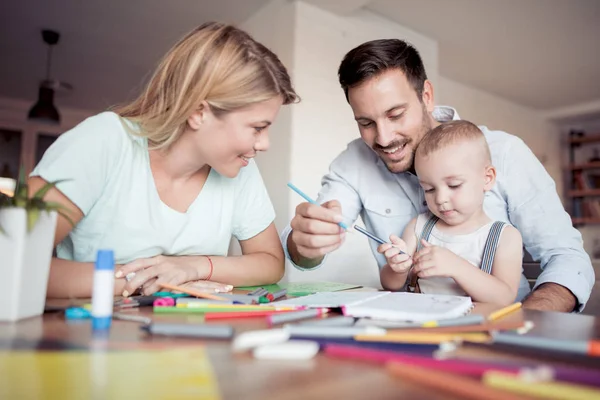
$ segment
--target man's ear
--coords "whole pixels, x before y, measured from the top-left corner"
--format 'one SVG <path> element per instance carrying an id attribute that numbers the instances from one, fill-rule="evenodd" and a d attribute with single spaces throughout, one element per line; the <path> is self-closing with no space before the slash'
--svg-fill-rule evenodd
<path id="1" fill-rule="evenodd" d="M 428 80 L 425 80 L 423 88 L 422 97 L 422 103 L 425 105 L 428 112 L 431 113 L 433 112 L 435 106 L 434 95 L 434 91 L 432 83 Z"/>
<path id="2" fill-rule="evenodd" d="M 484 187 L 484 191 L 490 191 L 493 187 L 496 181 L 496 170 L 494 166 L 490 165 L 489 165 L 485 167 L 485 173 L 484 177 L 485 181 Z"/>
<path id="3" fill-rule="evenodd" d="M 208 105 L 204 100 L 193 113 L 188 117 L 187 122 L 191 129 L 197 131 L 200 127 L 204 122 L 208 111 L 209 110 Z"/>

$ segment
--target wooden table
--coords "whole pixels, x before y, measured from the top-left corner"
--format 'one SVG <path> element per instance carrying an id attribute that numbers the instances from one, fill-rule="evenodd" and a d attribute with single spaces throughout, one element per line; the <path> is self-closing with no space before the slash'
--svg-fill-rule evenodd
<path id="1" fill-rule="evenodd" d="M 309 361 L 273 361 L 255 360 L 248 354 L 231 354 L 229 341 L 207 341 L 150 336 L 140 331 L 138 323 L 114 320 L 108 343 L 111 349 L 149 349 L 205 346 L 223 399 L 355 399 L 395 399 L 399 398 L 442 399 L 452 398 L 446 394 L 404 383 L 388 374 L 383 366 L 354 361 L 329 358 L 321 354 Z M 12 349 L 27 348 L 39 349 L 52 348 L 54 342 L 89 348 L 92 338 L 89 320 L 78 323 L 66 323 L 63 312 L 54 312 L 12 324 L 0 323 L 0 347 Z M 587 340 L 600 338 L 600 320 L 592 316 L 520 310 L 507 317 L 531 320 L 536 324 L 530 334 L 546 337 Z M 200 316 L 170 315 L 153 315 L 150 307 L 137 311 L 138 315 L 151 316 L 155 321 L 192 322 L 201 320 Z M 237 320 L 234 324 L 237 332 L 254 329 L 266 329 L 266 324 L 263 318 Z M 474 313 L 489 313 L 495 307 L 479 305 Z M 172 368 L 182 366 L 166 366 Z"/>

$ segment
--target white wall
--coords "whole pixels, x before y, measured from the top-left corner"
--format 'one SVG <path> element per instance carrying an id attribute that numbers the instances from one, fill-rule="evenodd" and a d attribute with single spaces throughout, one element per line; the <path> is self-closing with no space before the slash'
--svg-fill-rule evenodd
<path id="1" fill-rule="evenodd" d="M 295 105 L 283 106 L 274 124 L 269 128 L 270 148 L 268 152 L 260 154 L 256 159 L 262 175 L 268 189 L 277 215 L 275 222 L 279 232 L 286 226 L 290 219 L 288 209 L 290 194 L 286 187 L 291 175 L 291 167 L 290 158 L 292 142 L 291 137 L 292 115 Z M 294 73 L 294 58 L 295 6 L 293 2 L 285 1 L 272 1 L 256 13 L 240 27 L 250 33 L 254 38 L 273 51 L 287 68 L 293 79 Z M 233 254 L 237 251 L 232 249 Z"/>
<path id="2" fill-rule="evenodd" d="M 370 12 L 360 11 L 347 16 L 339 16 L 302 2 L 296 2 L 293 80 L 303 100 L 299 105 L 293 107 L 291 159 L 291 181 L 315 198 L 320 188 L 321 177 L 328 171 L 329 163 L 346 147 L 347 143 L 359 137 L 358 129 L 337 78 L 337 70 L 344 55 L 353 48 L 366 41 L 384 38 L 400 38 L 409 41 L 419 49 L 433 81 L 438 79 L 437 45 L 434 41 Z M 301 272 L 288 265 L 286 279 L 298 281 L 319 281 L 328 280 L 379 286 L 378 268 L 364 236 L 350 233 L 344 245 L 330 256 L 323 268 L 309 272 Z M 290 219 L 293 215 L 296 206 L 303 200 L 295 194 L 290 198 L 288 213 Z"/>

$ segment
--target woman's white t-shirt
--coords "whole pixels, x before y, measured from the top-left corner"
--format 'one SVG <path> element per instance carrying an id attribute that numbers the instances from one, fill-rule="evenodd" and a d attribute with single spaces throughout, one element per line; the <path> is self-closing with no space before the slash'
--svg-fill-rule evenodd
<path id="1" fill-rule="evenodd" d="M 147 139 L 131 135 L 125 128 L 123 119 L 111 112 L 105 112 L 87 119 L 71 130 L 61 135 L 47 151 L 31 175 L 41 177 L 47 181 L 65 180 L 56 186 L 83 212 L 84 217 L 64 240 L 58 245 L 57 254 L 59 258 L 85 262 L 95 261 L 97 249 L 113 249 L 117 263 L 126 263 L 135 259 L 160 255 L 227 255 L 231 236 L 243 241 L 252 238 L 267 228 L 275 219 L 275 212 L 258 169 L 253 160 L 234 178 L 223 177 L 212 168 L 200 193 L 185 213 L 173 210 L 160 200 L 150 168 Z"/>

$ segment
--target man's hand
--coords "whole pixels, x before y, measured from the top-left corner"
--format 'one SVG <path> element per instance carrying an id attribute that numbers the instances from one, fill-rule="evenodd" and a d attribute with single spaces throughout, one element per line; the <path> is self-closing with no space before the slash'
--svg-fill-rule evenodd
<path id="1" fill-rule="evenodd" d="M 309 268 L 319 264 L 323 258 L 325 254 L 335 250 L 342 244 L 345 236 L 345 231 L 337 224 L 343 220 L 341 206 L 338 201 L 333 200 L 320 205 L 311 204 L 306 202 L 298 205 L 296 209 L 296 213 L 291 222 L 292 231 L 288 238 L 288 249 L 291 259 L 298 265 Z"/>
<path id="2" fill-rule="evenodd" d="M 523 303 L 523 307 L 528 309 L 544 311 L 573 312 L 577 304 L 577 299 L 570 290 L 558 284 L 549 282 L 541 285 L 535 290 L 527 296 Z"/>

